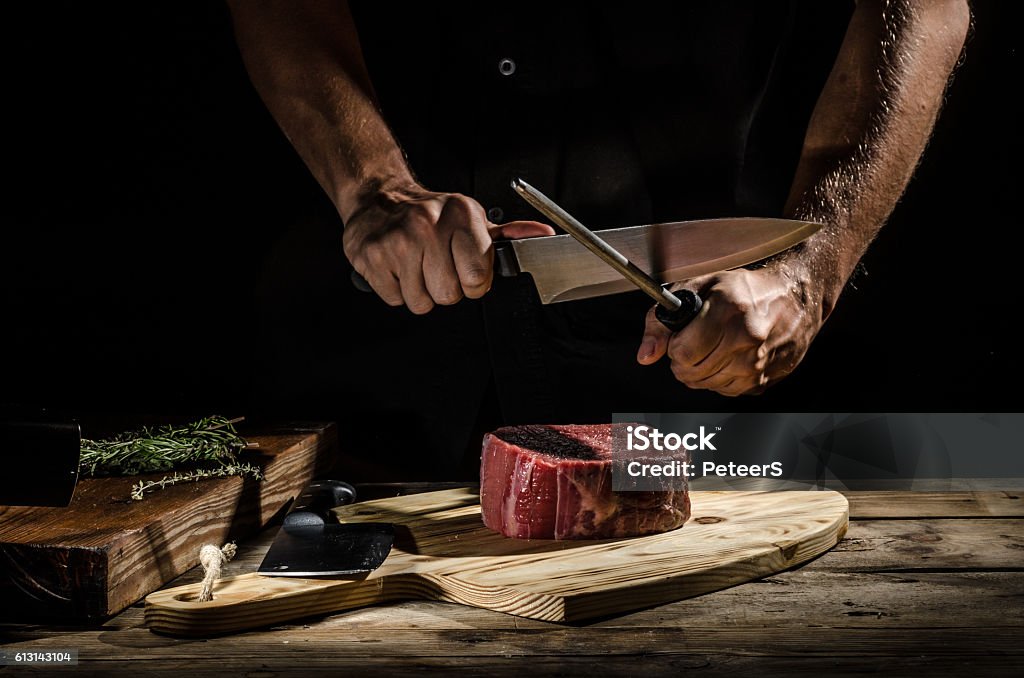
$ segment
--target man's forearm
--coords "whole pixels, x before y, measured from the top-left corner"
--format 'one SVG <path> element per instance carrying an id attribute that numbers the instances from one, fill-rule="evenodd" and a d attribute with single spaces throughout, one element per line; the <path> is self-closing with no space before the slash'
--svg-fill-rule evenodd
<path id="1" fill-rule="evenodd" d="M 357 210 L 366 196 L 400 190 L 415 183 L 400 149 L 378 111 L 348 3 L 343 0 L 262 1 L 236 0 L 230 2 L 236 37 L 250 77 L 273 116 L 346 221 Z"/>
<path id="2" fill-rule="evenodd" d="M 802 248 L 776 262 L 793 278 L 800 292 L 815 290 L 804 302 L 818 306 L 821 320 L 827 317 L 865 250 L 888 217 L 903 192 L 924 149 L 941 106 L 945 86 L 956 63 L 969 26 L 969 9 L 965 0 L 860 0 L 834 67 L 814 110 L 786 210 L 788 216 L 821 221 L 827 225 Z"/>

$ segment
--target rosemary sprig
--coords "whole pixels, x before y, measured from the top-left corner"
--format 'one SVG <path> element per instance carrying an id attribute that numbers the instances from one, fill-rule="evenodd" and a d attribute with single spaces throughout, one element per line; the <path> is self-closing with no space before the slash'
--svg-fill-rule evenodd
<path id="1" fill-rule="evenodd" d="M 147 492 L 180 483 L 227 476 L 248 476 L 261 481 L 264 477 L 261 469 L 253 464 L 240 462 L 237 457 L 238 453 L 249 446 L 233 427 L 237 421 L 214 415 L 183 426 L 145 427 L 137 431 L 124 433 L 99 441 L 81 439 L 80 473 L 85 476 L 134 475 L 174 470 L 173 475 L 150 481 L 141 481 L 132 487 L 131 496 L 132 500 L 142 500 Z"/>
<path id="2" fill-rule="evenodd" d="M 131 475 L 171 470 L 183 465 L 210 462 L 228 463 L 236 461 L 236 454 L 246 447 L 246 442 L 234 429 L 235 420 L 214 416 L 181 426 L 145 427 L 138 431 L 122 433 L 110 438 L 97 441 L 81 439 L 80 472 L 86 476 Z"/>
<path id="3" fill-rule="evenodd" d="M 132 486 L 131 499 L 138 501 L 144 499 L 145 493 L 156 489 L 163 489 L 167 486 L 185 482 L 194 482 L 210 478 L 234 476 L 248 476 L 261 481 L 263 477 L 262 469 L 252 464 L 246 463 L 236 463 L 209 469 L 197 469 L 183 473 L 176 472 L 159 480 L 151 481 L 142 481 Z"/>

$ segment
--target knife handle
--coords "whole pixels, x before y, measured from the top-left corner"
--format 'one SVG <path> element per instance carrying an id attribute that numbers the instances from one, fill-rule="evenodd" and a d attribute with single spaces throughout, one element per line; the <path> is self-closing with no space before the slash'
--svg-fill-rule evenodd
<path id="1" fill-rule="evenodd" d="M 495 256 L 494 263 L 494 270 L 497 275 L 507 278 L 518 276 L 521 270 L 511 241 L 505 240 L 493 243 Z"/>
<path id="2" fill-rule="evenodd" d="M 494 265 L 494 272 L 501 277 L 514 277 L 521 272 L 513 249 L 510 241 L 494 242 L 494 250 L 495 254 Z M 374 291 L 364 277 L 352 269 L 350 276 L 352 284 L 358 291 L 370 293 Z"/>
<path id="3" fill-rule="evenodd" d="M 295 500 L 284 520 L 284 525 L 289 527 L 300 526 L 321 526 L 329 522 L 334 522 L 330 515 L 331 510 L 335 507 L 352 503 L 356 500 L 356 490 L 350 485 L 341 481 L 331 480 L 319 480 L 309 484 Z"/>
<path id="4" fill-rule="evenodd" d="M 680 289 L 672 293 L 682 302 L 680 307 L 674 310 L 670 310 L 660 305 L 656 305 L 655 314 L 656 318 L 667 328 L 674 333 L 680 331 L 696 317 L 700 310 L 703 303 L 699 295 L 689 289 Z"/>
<path id="5" fill-rule="evenodd" d="M 353 269 L 350 276 L 353 286 L 358 290 L 362 292 L 370 293 L 374 291 L 365 278 Z"/>

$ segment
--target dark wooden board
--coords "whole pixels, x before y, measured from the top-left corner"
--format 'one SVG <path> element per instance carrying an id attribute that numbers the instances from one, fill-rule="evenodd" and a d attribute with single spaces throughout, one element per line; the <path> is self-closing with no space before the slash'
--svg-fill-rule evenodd
<path id="1" fill-rule="evenodd" d="M 250 536 L 268 523 L 312 477 L 327 465 L 337 442 L 333 425 L 314 425 L 301 430 L 246 437 L 260 446 L 243 454 L 245 459 L 265 469 L 264 481 L 231 477 L 173 486 L 147 494 L 143 501 L 130 501 L 131 486 L 142 478 L 159 479 L 165 475 L 87 479 L 80 482 L 71 505 L 66 508 L 0 507 L 0 610 L 5 618 L 55 618 L 63 622 L 103 618 L 116 613 L 198 563 L 198 551 L 204 543 L 220 544 Z"/>

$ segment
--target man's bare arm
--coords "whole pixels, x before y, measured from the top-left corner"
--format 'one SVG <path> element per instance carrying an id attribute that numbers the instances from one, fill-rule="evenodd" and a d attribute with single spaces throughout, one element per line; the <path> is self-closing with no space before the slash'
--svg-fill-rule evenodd
<path id="1" fill-rule="evenodd" d="M 337 0 L 303 1 L 229 0 L 238 44 L 250 77 L 273 116 L 337 208 L 345 221 L 359 208 L 362 192 L 374 190 L 402 190 L 416 183 L 391 132 L 379 114 L 347 2 Z"/>
<path id="2" fill-rule="evenodd" d="M 671 336 L 650 313 L 637 360 L 650 365 L 668 352 L 676 379 L 691 387 L 710 389 L 726 395 L 754 393 L 789 374 L 800 362 L 863 254 L 901 196 L 924 149 L 941 106 L 945 86 L 960 54 L 969 25 L 967 0 L 859 0 L 833 70 L 814 109 L 786 211 L 791 216 L 822 221 L 827 226 L 801 246 L 777 258 L 761 269 L 732 271 L 687 282 L 686 286 L 700 290 L 706 301 L 699 317 L 681 332 Z"/>
<path id="3" fill-rule="evenodd" d="M 346 0 L 229 0 L 237 39 L 248 73 L 267 107 L 334 204 L 345 225 L 343 247 L 350 261 L 389 305 L 405 305 L 416 313 L 426 313 L 436 304 L 452 304 L 464 296 L 478 298 L 491 286 L 493 258 L 492 239 L 499 236 L 524 237 L 553 234 L 552 228 L 536 222 L 514 222 L 500 226 L 488 223 L 482 206 L 464 195 L 429 191 L 416 181 L 396 140 L 378 110 L 352 15 Z"/>
<path id="4" fill-rule="evenodd" d="M 799 164 L 786 209 L 787 215 L 821 221 L 827 226 L 792 257 L 806 264 L 806 277 L 824 281 L 821 312 L 824 321 L 857 264 L 902 195 L 923 152 L 941 107 L 945 88 L 963 46 L 971 17 L 966 0 L 860 0 L 839 56 L 811 118 Z"/>

